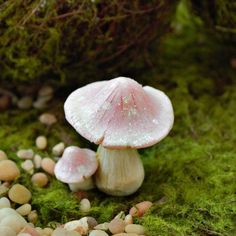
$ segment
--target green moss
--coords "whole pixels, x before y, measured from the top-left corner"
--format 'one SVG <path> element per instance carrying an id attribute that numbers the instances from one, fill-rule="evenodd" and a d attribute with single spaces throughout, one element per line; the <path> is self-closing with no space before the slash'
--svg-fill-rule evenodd
<path id="1" fill-rule="evenodd" d="M 36 0 L 32 1 L 20 0 L 17 1 L 11 0 L 0 1 L 0 67 L 1 73 L 0 80 L 32 81 L 54 79 L 61 82 L 69 81 L 75 83 L 94 81 L 97 76 L 103 77 L 104 73 L 112 75 L 121 71 L 126 72 L 139 64 L 143 66 L 150 51 L 150 46 L 153 41 L 158 41 L 162 35 L 169 31 L 169 24 L 174 12 L 177 1 L 164 0 L 140 1 L 126 1 L 122 0 L 108 1 L 68 1 L 46 1 Z M 158 30 L 153 30 L 154 25 Z"/>
<path id="2" fill-rule="evenodd" d="M 181 5 L 183 15 L 178 15 L 178 20 L 174 23 L 175 33 L 166 39 L 158 68 L 145 73 L 140 73 L 139 79 L 144 84 L 148 84 L 164 90 L 172 100 L 175 113 L 175 124 L 169 136 L 159 144 L 144 150 L 140 150 L 146 173 L 145 181 L 139 191 L 132 196 L 120 198 L 108 196 L 95 190 L 88 192 L 88 197 L 93 205 L 89 215 L 93 216 L 100 222 L 108 221 L 121 210 L 128 212 L 129 208 L 138 202 L 145 200 L 153 201 L 154 205 L 143 218 L 135 218 L 135 222 L 143 224 L 146 228 L 148 236 L 183 235 L 236 235 L 235 223 L 236 217 L 236 178 L 236 161 L 235 157 L 236 149 L 235 117 L 236 97 L 235 71 L 231 68 L 229 62 L 228 45 L 217 44 L 217 41 L 210 41 L 203 33 L 202 24 L 197 18 L 188 23 L 191 16 L 186 13 Z M 36 135 L 43 134 L 49 138 L 49 146 L 46 151 L 34 150 L 44 156 L 51 156 L 51 147 L 62 139 L 69 145 L 75 144 L 84 147 L 97 148 L 85 141 L 64 121 L 62 107 L 63 101 L 58 98 L 58 105 L 52 111 L 58 113 L 59 122 L 50 129 L 46 129 L 38 120 L 39 112 L 34 110 L 24 111 L 13 110 L 0 114 L 0 130 L 1 148 L 7 152 L 11 159 L 18 160 L 14 152 L 19 148 L 33 148 Z M 78 201 L 65 184 L 57 182 L 52 176 L 49 187 L 41 190 L 31 186 L 29 175 L 25 174 L 20 179 L 33 193 L 33 208 L 39 212 L 40 218 L 39 225 L 51 225 L 55 222 L 65 222 L 83 216 L 78 207 Z M 231 47 L 231 54 L 236 48 Z"/>

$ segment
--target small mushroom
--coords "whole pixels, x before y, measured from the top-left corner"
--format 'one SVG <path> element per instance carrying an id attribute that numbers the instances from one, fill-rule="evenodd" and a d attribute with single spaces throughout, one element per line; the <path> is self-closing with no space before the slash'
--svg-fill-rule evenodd
<path id="1" fill-rule="evenodd" d="M 142 184 L 144 177 L 144 169 L 139 155 L 136 149 L 148 147 L 157 143 L 163 139 L 169 132 L 173 125 L 174 117 L 172 105 L 168 97 L 160 90 L 147 86 L 143 87 L 135 81 L 131 79 L 123 77 L 119 77 L 108 81 L 95 82 L 74 91 L 67 99 L 64 106 L 67 121 L 75 128 L 77 132 L 90 141 L 100 145 L 97 152 L 99 164 L 98 170 L 96 173 L 96 183 L 98 188 L 102 191 L 111 195 L 118 196 L 125 196 L 134 193 Z"/>
<path id="2" fill-rule="evenodd" d="M 60 158 L 55 167 L 54 172 L 57 179 L 65 183 L 68 183 L 70 188 L 72 191 L 83 190 L 88 190 L 93 188 L 94 184 L 92 178 L 92 176 L 95 172 L 97 170 L 98 164 L 96 157 L 96 153 L 91 150 L 87 149 L 82 149 L 75 146 L 71 146 L 66 148 L 63 154 L 62 158 Z"/>

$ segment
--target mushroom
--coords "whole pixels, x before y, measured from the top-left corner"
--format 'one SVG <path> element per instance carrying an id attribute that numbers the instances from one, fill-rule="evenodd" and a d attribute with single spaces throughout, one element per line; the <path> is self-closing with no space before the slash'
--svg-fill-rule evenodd
<path id="1" fill-rule="evenodd" d="M 87 149 L 82 149 L 78 147 L 74 146 L 70 146 L 65 149 L 62 157 L 60 158 L 55 167 L 54 172 L 57 179 L 65 183 L 68 183 L 70 188 L 72 191 L 83 190 L 88 190 L 93 188 L 94 184 L 92 178 L 92 176 L 95 172 L 97 170 L 98 164 L 96 157 L 96 153 L 94 151 Z"/>
<path id="2" fill-rule="evenodd" d="M 139 155 L 136 149 L 148 147 L 157 143 L 167 135 L 173 126 L 174 117 L 172 105 L 168 97 L 161 91 L 149 86 L 143 87 L 135 81 L 129 78 L 119 77 L 111 80 L 96 82 L 87 85 L 72 92 L 67 99 L 64 106 L 67 121 L 75 128 L 77 132 L 87 139 L 99 145 L 97 154 L 99 165 L 96 175 L 96 185 L 102 191 L 108 194 L 116 196 L 125 196 L 134 193 L 142 184 L 144 177 L 144 169 Z"/>

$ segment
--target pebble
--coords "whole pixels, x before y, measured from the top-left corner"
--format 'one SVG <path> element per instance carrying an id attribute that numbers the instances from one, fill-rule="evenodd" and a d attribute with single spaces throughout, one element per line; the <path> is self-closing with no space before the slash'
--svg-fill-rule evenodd
<path id="1" fill-rule="evenodd" d="M 89 227 L 89 229 L 94 229 L 94 227 L 98 225 L 98 224 L 95 218 L 88 216 L 89 217 L 85 217 L 87 218 L 87 222 Z"/>
<path id="2" fill-rule="evenodd" d="M 57 144 L 52 148 L 52 151 L 53 155 L 57 156 L 61 156 L 63 153 L 65 148 L 65 144 L 62 142 L 61 142 Z"/>
<path id="3" fill-rule="evenodd" d="M 90 208 L 91 208 L 91 204 L 89 200 L 86 198 L 85 198 L 80 201 L 80 205 L 79 208 L 82 213 L 86 213 L 89 212 Z"/>
<path id="4" fill-rule="evenodd" d="M 55 162 L 50 158 L 46 157 L 47 158 L 43 158 L 41 162 L 41 166 L 44 171 L 51 175 L 54 175 Z"/>
<path id="5" fill-rule="evenodd" d="M 38 219 L 38 215 L 36 211 L 34 210 L 30 212 L 27 217 L 28 221 L 34 224 L 37 223 Z"/>
<path id="6" fill-rule="evenodd" d="M 51 235 L 52 236 L 80 236 L 82 235 L 78 232 L 74 231 L 68 231 L 62 228 L 56 228 Z"/>
<path id="7" fill-rule="evenodd" d="M 38 169 L 42 166 L 41 165 L 42 157 L 40 155 L 36 154 L 34 157 L 33 161 L 34 163 L 35 168 Z"/>
<path id="8" fill-rule="evenodd" d="M 101 230 L 92 230 L 89 234 L 89 236 L 109 236 L 107 233 Z"/>
<path id="9" fill-rule="evenodd" d="M 7 226 L 9 227 L 17 233 L 19 233 L 27 224 L 26 220 L 21 216 L 17 213 L 15 214 L 5 215 L 5 217 L 1 220 L 0 225 L 1 226 Z"/>
<path id="10" fill-rule="evenodd" d="M 93 228 L 97 230 L 102 230 L 107 231 L 109 229 L 108 225 L 109 227 L 109 223 L 107 222 L 103 222 L 105 223 L 99 224 Z"/>
<path id="11" fill-rule="evenodd" d="M 20 184 L 14 184 L 10 189 L 8 193 L 8 195 L 11 201 L 12 201 L 16 203 L 23 204 L 28 203 L 31 198 L 31 192 L 24 186 Z"/>
<path id="12" fill-rule="evenodd" d="M 21 164 L 22 169 L 23 169 L 29 173 L 32 174 L 34 173 L 34 165 L 32 160 L 26 160 L 22 163 Z"/>
<path id="13" fill-rule="evenodd" d="M 48 227 L 47 227 L 43 229 L 43 233 L 48 236 L 52 235 L 53 231 L 53 229 Z"/>
<path id="14" fill-rule="evenodd" d="M 10 160 L 3 160 L 1 161 L 0 162 L 0 181 L 12 181 L 16 179 L 16 178 L 20 176 L 20 171 L 15 162 L 14 162 Z"/>
<path id="15" fill-rule="evenodd" d="M 73 230 L 78 232 L 83 235 L 86 235 L 88 233 L 89 229 L 87 218 L 88 217 L 84 217 L 79 220 L 75 220 L 67 222 L 64 226 L 64 230 L 65 229 L 69 231 L 72 231 Z"/>
<path id="16" fill-rule="evenodd" d="M 48 113 L 44 113 L 39 117 L 39 121 L 44 124 L 48 126 L 50 126 L 57 122 L 57 120 L 55 116 L 55 115 Z"/>
<path id="17" fill-rule="evenodd" d="M 21 233 L 25 233 L 30 235 L 31 236 L 39 236 L 39 235 L 37 231 L 34 227 L 35 226 L 30 226 L 30 224 L 29 224 L 23 228 L 20 232 Z"/>
<path id="18" fill-rule="evenodd" d="M 41 87 L 39 91 L 38 90 L 38 95 L 39 97 L 43 97 L 51 95 L 52 96 L 54 92 L 53 88 L 50 86 L 46 85 L 46 86 Z"/>
<path id="19" fill-rule="evenodd" d="M 126 225 L 125 228 L 125 232 L 130 233 L 135 233 L 139 235 L 141 235 L 145 233 L 145 230 L 143 226 L 136 224 L 128 224 L 130 225 Z"/>
<path id="20" fill-rule="evenodd" d="M 108 226 L 109 230 L 112 234 L 116 234 L 124 232 L 125 226 L 125 224 L 123 220 L 121 219 L 116 218 L 118 219 L 113 219 L 109 224 Z"/>
<path id="21" fill-rule="evenodd" d="M 127 216 L 126 214 L 124 221 L 126 225 L 131 224 L 133 224 L 133 219 L 132 215 L 128 214 Z"/>
<path id="22" fill-rule="evenodd" d="M 16 232 L 10 227 L 6 226 L 0 226 L 0 235 L 3 236 L 16 236 Z"/>
<path id="23" fill-rule="evenodd" d="M 9 199 L 5 197 L 1 197 L 3 198 L 0 198 L 0 208 L 11 208 L 11 205 Z"/>
<path id="24" fill-rule="evenodd" d="M 25 204 L 17 208 L 16 211 L 17 212 L 22 216 L 24 216 L 28 215 L 31 211 L 32 208 L 30 204 L 26 203 L 28 204 Z"/>
<path id="25" fill-rule="evenodd" d="M 17 236 L 33 236 L 31 234 L 27 233 L 21 233 L 17 234 Z"/>
<path id="26" fill-rule="evenodd" d="M 7 186 L 1 185 L 0 186 L 0 196 L 2 196 L 6 194 L 8 192 L 9 188 Z"/>
<path id="27" fill-rule="evenodd" d="M 44 97 L 41 97 L 37 98 L 37 100 L 33 103 L 33 107 L 37 109 L 43 109 L 47 107 L 48 106 L 47 101 Z"/>
<path id="28" fill-rule="evenodd" d="M 153 204 L 152 202 L 148 201 L 145 201 L 141 202 L 137 204 L 133 207 L 130 209 L 129 214 L 133 216 L 137 216 L 140 217 L 144 215 L 150 208 Z"/>
<path id="29" fill-rule="evenodd" d="M 23 110 L 30 109 L 32 106 L 33 100 L 32 102 L 32 97 L 28 96 L 24 96 L 26 97 L 23 97 L 17 101 L 17 106 L 18 108 Z"/>
<path id="30" fill-rule="evenodd" d="M 37 172 L 39 173 L 34 174 L 31 179 L 32 183 L 37 186 L 40 187 L 44 187 L 46 186 L 48 182 L 48 178 L 46 174 L 41 172 Z"/>
<path id="31" fill-rule="evenodd" d="M 44 150 L 47 146 L 47 138 L 44 136 L 38 136 L 36 139 L 35 144 L 36 142 L 36 147 L 41 150 Z"/>
<path id="32" fill-rule="evenodd" d="M 142 236 L 135 233 L 118 233 L 120 234 L 115 234 L 112 236 Z"/>
<path id="33" fill-rule="evenodd" d="M 32 149 L 22 149 L 17 152 L 17 156 L 22 159 L 33 159 L 34 153 Z"/>
<path id="34" fill-rule="evenodd" d="M 0 161 L 5 160 L 9 159 L 8 158 L 6 154 L 3 150 L 0 150 Z"/>

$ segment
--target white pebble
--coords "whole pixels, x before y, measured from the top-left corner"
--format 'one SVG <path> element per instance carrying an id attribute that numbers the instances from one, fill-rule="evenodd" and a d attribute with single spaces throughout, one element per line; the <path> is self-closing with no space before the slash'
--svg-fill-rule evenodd
<path id="1" fill-rule="evenodd" d="M 109 236 L 107 233 L 101 230 L 92 230 L 89 234 L 89 236 Z"/>
<path id="2" fill-rule="evenodd" d="M 33 236 L 31 234 L 27 233 L 21 233 L 17 234 L 17 236 Z"/>
<path id="3" fill-rule="evenodd" d="M 34 160 L 33 160 L 35 168 L 38 169 L 42 166 L 41 165 L 42 157 L 40 155 L 36 154 L 34 157 Z"/>
<path id="4" fill-rule="evenodd" d="M 16 209 L 16 213 L 17 211 L 20 215 L 24 216 L 28 215 L 31 211 L 32 208 L 30 204 L 25 204 L 21 206 Z"/>
<path id="5" fill-rule="evenodd" d="M 104 223 L 96 225 L 94 228 L 94 229 L 99 230 L 107 231 L 109 228 L 109 223 L 108 222 L 104 222 Z"/>
<path id="6" fill-rule="evenodd" d="M 130 233 L 135 233 L 141 235 L 145 233 L 145 230 L 143 226 L 136 224 L 128 224 L 127 226 L 126 224 L 125 231 L 125 232 Z"/>
<path id="7" fill-rule="evenodd" d="M 52 151 L 53 155 L 57 156 L 61 156 L 65 148 L 65 144 L 62 142 L 61 142 L 57 144 L 52 148 Z"/>
<path id="8" fill-rule="evenodd" d="M 44 150 L 47 146 L 47 138 L 44 136 L 38 136 L 36 139 L 35 144 L 36 142 L 36 147 L 41 150 Z"/>
<path id="9" fill-rule="evenodd" d="M 22 159 L 33 159 L 34 153 L 32 149 L 22 149 L 17 152 L 17 156 Z"/>
<path id="10" fill-rule="evenodd" d="M 6 194 L 8 192 L 9 188 L 3 185 L 0 185 L 0 196 L 2 196 Z"/>
<path id="11" fill-rule="evenodd" d="M 52 96 L 54 92 L 53 88 L 50 86 L 46 85 L 46 86 L 41 87 L 39 91 L 38 90 L 38 95 L 39 97 L 43 97 L 51 95 Z"/>
<path id="12" fill-rule="evenodd" d="M 81 212 L 85 213 L 89 212 L 90 208 L 91 208 L 91 204 L 89 200 L 85 198 L 80 201 L 80 204 L 79 208 Z"/>
<path id="13" fill-rule="evenodd" d="M 11 208 L 11 205 L 9 199 L 5 197 L 1 197 L 3 198 L 0 198 L 0 208 Z"/>
<path id="14" fill-rule="evenodd" d="M 47 101 L 48 100 L 46 100 L 42 97 L 41 97 L 37 98 L 37 100 L 33 103 L 33 107 L 37 109 L 43 109 L 47 107 L 48 106 Z"/>
<path id="15" fill-rule="evenodd" d="M 52 236 L 80 236 L 82 235 L 78 232 L 74 231 L 68 231 L 62 228 L 56 228 L 51 235 Z"/>
<path id="16" fill-rule="evenodd" d="M 79 232 L 80 234 L 85 235 L 88 233 L 89 229 L 88 220 L 87 222 L 87 217 L 84 217 L 79 220 L 75 220 L 68 222 L 64 225 L 64 229 L 68 230 L 69 231 L 75 230 Z"/>
<path id="17" fill-rule="evenodd" d="M 57 120 L 55 116 L 55 115 L 48 113 L 43 113 L 39 118 L 40 122 L 44 124 L 49 126 L 57 122 Z"/>
<path id="18" fill-rule="evenodd" d="M 6 153 L 2 150 L 0 150 L 0 162 L 2 160 L 6 160 L 8 158 Z"/>
<path id="19" fill-rule="evenodd" d="M 16 236 L 16 232 L 10 227 L 6 226 L 0 226 L 0 235 L 3 236 Z"/>
<path id="20" fill-rule="evenodd" d="M 7 226 L 14 230 L 16 233 L 20 232 L 20 230 L 24 228 L 27 224 L 26 220 L 21 216 L 18 214 L 13 214 L 11 215 L 6 215 L 2 221 L 0 222 L 0 226 Z"/>
<path id="21" fill-rule="evenodd" d="M 124 221 L 126 225 L 131 224 L 133 224 L 133 219 L 132 215 L 128 214 L 127 216 L 126 214 Z"/>
<path id="22" fill-rule="evenodd" d="M 23 110 L 28 109 L 32 107 L 32 102 L 33 102 L 31 97 L 30 96 L 26 96 L 18 100 L 17 104 L 18 108 Z"/>
<path id="23" fill-rule="evenodd" d="M 34 165 L 32 160 L 26 160 L 22 163 L 21 164 L 22 169 L 23 169 L 29 173 L 32 174 L 34 173 Z"/>

